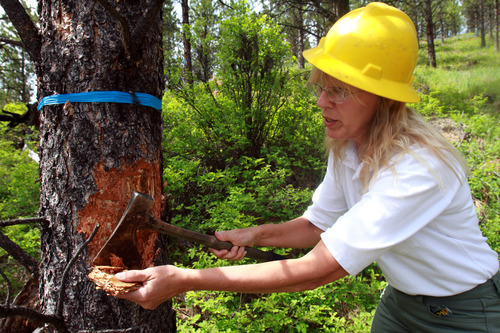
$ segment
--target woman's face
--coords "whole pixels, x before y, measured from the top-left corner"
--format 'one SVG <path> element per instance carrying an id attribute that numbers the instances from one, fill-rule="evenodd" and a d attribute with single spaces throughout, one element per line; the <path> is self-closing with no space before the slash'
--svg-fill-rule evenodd
<path id="1" fill-rule="evenodd" d="M 353 140 L 358 147 L 362 147 L 367 137 L 369 125 L 375 114 L 379 99 L 376 95 L 360 90 L 354 88 L 353 91 L 357 91 L 355 95 L 349 95 L 343 103 L 339 104 L 332 102 L 328 96 L 326 90 L 321 91 L 317 104 L 322 110 L 322 114 L 326 128 L 326 133 L 330 138 L 342 140 Z M 329 76 L 325 76 L 326 82 L 323 89 L 327 89 L 334 86 L 336 81 Z"/>

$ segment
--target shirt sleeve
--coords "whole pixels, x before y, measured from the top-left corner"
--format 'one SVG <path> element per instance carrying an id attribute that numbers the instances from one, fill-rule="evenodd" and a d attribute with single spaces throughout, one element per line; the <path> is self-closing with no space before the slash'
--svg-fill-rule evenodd
<path id="1" fill-rule="evenodd" d="M 344 194 L 342 190 L 342 186 L 336 182 L 333 172 L 333 156 L 331 152 L 328 161 L 327 171 L 323 181 L 315 191 L 312 198 L 312 203 L 303 215 L 306 218 L 315 226 L 324 231 L 331 227 L 337 220 L 340 217 L 347 212 L 347 206 Z"/>
<path id="2" fill-rule="evenodd" d="M 423 161 L 417 160 L 414 156 L 406 155 L 396 166 L 396 173 L 387 170 L 380 173 L 368 190 L 352 208 L 337 220 L 335 224 L 325 232 L 321 236 L 328 249 L 341 266 L 351 275 L 356 275 L 391 248 L 407 240 L 443 212 L 450 203 L 459 185 L 459 179 L 443 164 L 428 154 Z"/>

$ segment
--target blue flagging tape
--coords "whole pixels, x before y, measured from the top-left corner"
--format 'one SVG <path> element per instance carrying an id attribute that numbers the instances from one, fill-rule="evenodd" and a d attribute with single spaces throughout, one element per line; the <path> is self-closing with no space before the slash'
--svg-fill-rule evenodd
<path id="1" fill-rule="evenodd" d="M 68 101 L 73 102 L 85 102 L 96 103 L 101 102 L 134 104 L 152 107 L 160 111 L 162 107 L 162 101 L 154 96 L 146 93 L 132 93 L 116 91 L 97 91 L 95 92 L 87 92 L 47 96 L 43 98 L 38 105 L 37 109 L 40 110 L 43 106 L 48 105 L 64 104 Z"/>

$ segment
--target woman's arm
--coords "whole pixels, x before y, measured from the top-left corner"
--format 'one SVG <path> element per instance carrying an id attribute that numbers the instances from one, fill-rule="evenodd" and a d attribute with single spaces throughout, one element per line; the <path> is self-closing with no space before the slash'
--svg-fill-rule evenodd
<path id="1" fill-rule="evenodd" d="M 279 224 L 266 224 L 256 227 L 257 233 L 255 245 L 274 247 L 297 248 L 312 248 L 321 240 L 320 236 L 323 231 L 311 223 L 304 217 L 300 217 L 287 222 Z"/>
<path id="2" fill-rule="evenodd" d="M 240 260 L 245 256 L 244 246 L 262 246 L 292 248 L 312 248 L 321 240 L 320 235 L 323 231 L 311 223 L 304 217 L 300 217 L 284 223 L 278 224 L 266 224 L 254 227 L 216 232 L 216 236 L 219 240 L 228 241 L 236 245 L 230 251 L 226 250 L 211 250 L 216 256 L 222 259 L 233 260 Z"/>
<path id="3" fill-rule="evenodd" d="M 209 290 L 254 293 L 287 292 L 310 290 L 338 279 L 348 274 L 337 262 L 321 240 L 308 254 L 300 258 L 249 265 L 233 266 L 197 270 L 177 268 L 173 266 L 162 266 L 151 268 L 141 271 L 131 271 L 120 273 L 117 277 L 121 280 L 130 282 L 135 281 L 143 282 L 143 286 L 139 290 L 118 296 L 122 298 L 135 302 L 147 309 L 153 309 L 165 301 L 180 293 L 192 290 Z"/>

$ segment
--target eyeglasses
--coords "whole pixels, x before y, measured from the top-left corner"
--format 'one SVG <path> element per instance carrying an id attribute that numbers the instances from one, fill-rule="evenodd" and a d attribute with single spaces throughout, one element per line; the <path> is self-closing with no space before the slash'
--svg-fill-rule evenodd
<path id="1" fill-rule="evenodd" d="M 352 93 L 347 90 L 338 87 L 334 87 L 324 88 L 320 85 L 312 82 L 308 82 L 307 85 L 313 96 L 317 97 L 319 99 L 324 91 L 326 92 L 329 99 L 332 103 L 339 104 L 346 102 L 347 98 L 352 95 L 356 95 L 358 93 Z"/>

